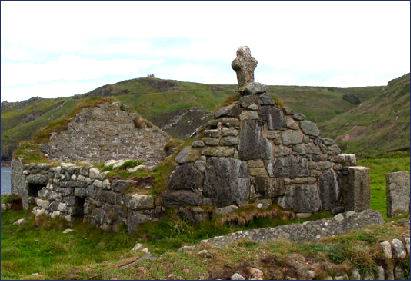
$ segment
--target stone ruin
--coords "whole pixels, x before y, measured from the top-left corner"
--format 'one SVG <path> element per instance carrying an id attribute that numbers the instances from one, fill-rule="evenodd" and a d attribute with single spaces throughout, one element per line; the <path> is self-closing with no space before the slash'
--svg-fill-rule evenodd
<path id="1" fill-rule="evenodd" d="M 239 100 L 216 111 L 214 119 L 208 122 L 199 139 L 192 142 L 191 146 L 183 149 L 176 157 L 177 166 L 171 176 L 167 190 L 163 198 L 164 207 L 178 207 L 184 213 L 201 218 L 201 207 L 211 205 L 221 209 L 233 205 L 237 207 L 249 203 L 262 201 L 266 204 L 275 204 L 298 213 L 311 213 L 329 209 L 335 213 L 348 210 L 361 211 L 369 208 L 370 194 L 368 168 L 355 166 L 355 154 L 340 154 L 340 149 L 332 139 L 320 137 L 318 127 L 303 115 L 277 105 L 269 94 L 267 87 L 254 81 L 254 71 L 258 61 L 252 57 L 249 47 L 240 47 L 237 52 L 237 56 L 231 64 L 237 75 Z"/>
<path id="2" fill-rule="evenodd" d="M 269 94 L 267 87 L 254 81 L 254 71 L 257 64 L 248 47 L 240 47 L 231 67 L 236 71 L 238 82 L 238 100 L 216 111 L 213 119 L 209 121 L 193 143 L 178 153 L 175 159 L 177 165 L 170 176 L 166 190 L 157 196 L 151 195 L 148 187 L 152 184 L 144 179 L 111 179 L 103 172 L 89 164 L 67 163 L 23 164 L 18 158 L 12 162 L 12 193 L 22 196 L 24 208 L 34 203 L 33 213 L 68 219 L 79 217 L 106 230 L 116 230 L 122 225 L 127 225 L 129 232 L 134 231 L 140 223 L 156 219 L 162 215 L 166 208 L 177 209 L 179 214 L 193 221 L 203 220 L 248 204 L 255 204 L 258 208 L 275 204 L 296 213 L 311 213 L 330 209 L 334 214 L 346 211 L 361 211 L 369 208 L 370 195 L 368 169 L 356 166 L 355 154 L 343 154 L 333 140 L 320 137 L 318 127 L 303 115 L 277 105 Z M 95 108 L 82 110 L 69 124 L 67 130 L 53 135 L 46 150 L 50 158 L 72 162 L 78 160 L 141 159 L 153 166 L 159 163 L 165 156 L 163 149 L 168 136 L 158 128 L 141 120 L 137 116 L 125 110 L 118 104 L 104 104 Z"/>
<path id="3" fill-rule="evenodd" d="M 128 111 L 124 106 L 117 103 L 105 103 L 93 108 L 83 108 L 68 125 L 67 130 L 57 133 L 52 133 L 49 143 L 45 150 L 50 159 L 65 161 L 92 161 L 97 162 L 113 160 L 130 159 L 136 159 L 143 160 L 147 166 L 154 166 L 164 159 L 166 155 L 163 149 L 169 139 L 168 135 L 154 125 L 133 112 Z"/>

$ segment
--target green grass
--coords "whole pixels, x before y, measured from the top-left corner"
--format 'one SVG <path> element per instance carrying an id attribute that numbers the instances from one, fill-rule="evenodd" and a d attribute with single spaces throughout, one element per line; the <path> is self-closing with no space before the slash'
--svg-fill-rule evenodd
<path id="1" fill-rule="evenodd" d="M 240 241 L 221 249 L 202 246 L 192 253 L 175 251 L 183 244 L 190 244 L 209 237 L 255 226 L 251 224 L 244 227 L 224 226 L 209 221 L 194 226 L 181 220 L 163 219 L 156 223 L 145 224 L 136 235 L 127 235 L 123 229 L 116 233 L 105 232 L 83 223 L 77 222 L 71 225 L 63 221 L 47 219 L 42 222 L 40 227 L 35 227 L 32 215 L 22 211 L 7 211 L 2 214 L 1 236 L 2 242 L 2 279 L 150 279 L 166 279 L 171 273 L 184 279 L 198 279 L 200 275 L 206 278 L 210 270 L 216 271 L 227 266 L 234 269 L 245 262 L 268 272 L 273 265 L 266 262 L 267 257 L 275 257 L 280 265 L 289 254 L 296 253 L 303 255 L 311 262 L 332 262 L 343 268 L 348 264 L 354 264 L 362 273 L 374 271 L 376 266 L 376 246 L 378 241 L 400 237 L 402 233 L 406 233 L 407 228 L 391 223 L 381 226 L 372 226 L 343 235 L 324 239 L 319 242 L 305 242 L 295 243 L 279 240 L 266 243 L 258 243 L 246 241 Z M 127 263 L 141 257 L 142 253 L 133 253 L 129 251 L 136 242 L 142 242 L 153 253 L 160 257 L 155 260 L 141 260 L 131 267 L 121 269 L 119 265 Z M 212 259 L 203 259 L 195 253 L 205 247 L 213 255 Z M 24 216 L 28 222 L 18 227 L 11 223 Z M 67 227 L 71 227 L 74 231 L 63 235 L 62 231 Z M 274 221 L 264 226 L 275 226 Z M 265 278 L 274 277 L 270 275 Z"/>
<path id="2" fill-rule="evenodd" d="M 369 173 L 371 181 L 371 208 L 378 211 L 382 213 L 385 218 L 387 217 L 386 202 L 386 183 L 385 174 L 396 171 L 410 171 L 410 159 L 408 153 L 397 153 L 393 154 L 384 156 L 369 158 L 363 158 L 358 160 L 357 163 L 359 165 L 369 167 L 370 169 Z"/>
<path id="3" fill-rule="evenodd" d="M 40 273 L 50 276 L 56 276 L 62 271 L 66 271 L 75 266 L 101 262 L 105 260 L 116 258 L 122 255 L 135 244 L 135 240 L 124 232 L 114 234 L 102 231 L 86 224 L 78 223 L 73 226 L 74 232 L 63 234 L 62 231 L 69 225 L 60 221 L 51 222 L 41 227 L 35 227 L 34 224 L 33 216 L 23 211 L 7 211 L 2 214 L 1 231 L 2 253 L 2 279 L 15 279 L 24 277 L 33 278 L 32 273 Z M 21 217 L 25 217 L 27 221 L 24 225 L 16 226 L 11 224 Z"/>

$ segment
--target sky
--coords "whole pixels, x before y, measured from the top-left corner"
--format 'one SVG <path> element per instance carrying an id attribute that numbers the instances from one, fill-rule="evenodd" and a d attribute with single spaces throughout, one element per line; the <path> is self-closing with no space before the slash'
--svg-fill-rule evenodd
<path id="1" fill-rule="evenodd" d="M 160 78 L 205 83 L 237 83 L 231 64 L 238 46 L 247 45 L 258 62 L 255 74 L 256 81 L 273 85 L 298 85 L 343 87 L 356 86 L 386 85 L 388 81 L 410 71 L 410 2 L 219 2 L 44 2 L 2 1 L 1 6 L 1 101 L 21 101 L 34 96 L 47 97 L 68 96 L 85 93 L 105 84 L 146 76 L 151 73 Z"/>

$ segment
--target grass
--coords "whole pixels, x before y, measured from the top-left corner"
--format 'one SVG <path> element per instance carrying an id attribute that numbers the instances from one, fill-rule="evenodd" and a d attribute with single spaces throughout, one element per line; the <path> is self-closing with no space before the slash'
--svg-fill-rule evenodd
<path id="1" fill-rule="evenodd" d="M 23 163 L 45 163 L 49 160 L 45 157 L 44 153 L 42 153 L 40 149 L 40 145 L 32 142 L 25 141 L 20 143 L 15 152 L 15 158 L 17 159 L 21 159 Z"/>
<path id="2" fill-rule="evenodd" d="M 33 278 L 32 274 L 39 272 L 48 276 L 56 276 L 62 271 L 67 271 L 74 266 L 84 265 L 92 263 L 99 263 L 105 260 L 117 258 L 123 255 L 125 251 L 134 245 L 135 241 L 123 231 L 115 234 L 104 232 L 86 224 L 78 223 L 72 228 L 76 231 L 65 234 L 61 233 L 68 225 L 60 221 L 53 221 L 40 227 L 35 227 L 33 216 L 23 211 L 7 211 L 2 214 L 1 230 L 2 232 L 2 254 L 1 258 L 2 262 L 2 279 L 15 279 L 24 277 L 29 278 Z M 23 216 L 27 221 L 24 225 L 16 226 L 11 224 Z"/>
<path id="3" fill-rule="evenodd" d="M 197 242 L 202 239 L 240 229 L 240 227 L 226 226 L 207 222 L 194 226 L 179 220 L 161 220 L 156 224 L 145 224 L 137 234 L 127 235 L 123 229 L 116 233 L 105 232 L 80 222 L 76 222 L 71 225 L 62 221 L 49 219 L 42 222 L 42 226 L 36 227 L 31 215 L 23 211 L 7 211 L 2 214 L 2 237 L 2 279 L 164 279 L 173 277 L 177 279 L 222 278 L 227 269 L 230 275 L 246 266 L 254 266 L 263 270 L 266 278 L 276 278 L 275 269 L 284 267 L 288 256 L 293 253 L 305 256 L 309 263 L 334 263 L 336 272 L 323 272 L 324 276 L 333 276 L 355 265 L 362 273 L 374 271 L 376 266 L 376 242 L 399 237 L 403 234 L 409 235 L 409 229 L 394 222 L 383 225 L 372 226 L 340 236 L 325 238 L 318 242 L 305 242 L 295 243 L 279 240 L 266 243 L 256 243 L 245 240 L 234 243 L 223 248 L 211 248 L 205 245 L 196 246 L 197 250 L 190 252 L 175 251 L 184 242 Z M 144 243 L 158 258 L 154 260 L 137 260 L 142 254 L 129 251 L 137 241 Z M 11 223 L 24 216 L 28 222 L 18 227 Z M 213 258 L 203 258 L 196 253 L 205 248 Z M 63 235 L 62 231 L 67 227 L 71 227 L 74 231 Z M 129 267 L 121 266 L 134 261 L 133 265 Z"/>
<path id="4" fill-rule="evenodd" d="M 371 181 L 371 208 L 380 212 L 385 218 L 387 217 L 386 192 L 386 183 L 385 174 L 396 171 L 410 171 L 410 159 L 408 153 L 396 153 L 394 154 L 387 154 L 384 156 L 365 158 L 360 158 L 357 162 L 358 165 L 369 167 L 370 169 L 369 173 Z"/>

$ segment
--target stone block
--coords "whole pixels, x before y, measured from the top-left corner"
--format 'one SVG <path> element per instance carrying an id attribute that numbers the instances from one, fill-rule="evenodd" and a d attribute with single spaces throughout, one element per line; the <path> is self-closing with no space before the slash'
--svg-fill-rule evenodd
<path id="1" fill-rule="evenodd" d="M 192 146 L 194 148 L 201 148 L 205 146 L 205 143 L 203 141 L 199 140 L 195 141 L 193 141 Z"/>
<path id="2" fill-rule="evenodd" d="M 240 107 L 238 103 L 233 103 L 233 104 L 223 107 L 219 109 L 214 113 L 214 117 L 216 118 L 227 117 L 237 117 L 239 114 L 241 110 L 240 111 Z"/>
<path id="3" fill-rule="evenodd" d="M 292 115 L 295 120 L 299 121 L 303 121 L 305 119 L 305 115 L 301 113 L 295 113 Z"/>
<path id="4" fill-rule="evenodd" d="M 286 146 L 280 145 L 274 145 L 273 148 L 273 156 L 275 157 L 279 157 L 287 155 L 292 154 L 292 149 Z"/>
<path id="5" fill-rule="evenodd" d="M 321 207 L 321 201 L 317 184 L 300 184 L 298 185 L 294 185 L 288 186 L 285 192 L 284 200 L 283 205 L 286 209 L 290 209 L 296 212 L 302 213 L 315 212 L 319 211 Z"/>
<path id="6" fill-rule="evenodd" d="M 239 114 L 239 118 L 240 120 L 253 119 L 257 119 L 259 118 L 258 113 L 259 112 L 253 111 L 242 111 L 240 115 Z"/>
<path id="7" fill-rule="evenodd" d="M 144 195 L 134 194 L 129 197 L 128 197 L 126 201 L 127 207 L 133 210 L 152 209 L 154 208 L 154 201 L 153 196 L 149 195 Z"/>
<path id="8" fill-rule="evenodd" d="M 336 158 L 336 162 L 342 164 L 343 167 L 355 166 L 356 164 L 356 158 L 355 154 L 338 154 Z"/>
<path id="9" fill-rule="evenodd" d="M 241 129 L 239 135 L 238 155 L 241 160 L 267 159 L 272 159 L 272 144 L 265 138 L 262 135 L 261 127 L 256 120 L 243 120 L 241 123 Z"/>
<path id="10" fill-rule="evenodd" d="M 204 177 L 204 173 L 193 163 L 186 163 L 181 165 L 178 165 L 172 174 L 169 181 L 168 188 L 170 190 L 201 190 L 203 186 Z"/>
<path id="11" fill-rule="evenodd" d="M 151 217 L 141 212 L 137 211 L 132 211 L 127 218 L 127 228 L 129 233 L 133 233 L 134 232 L 138 229 L 138 225 L 151 220 Z"/>
<path id="12" fill-rule="evenodd" d="M 370 203 L 370 181 L 368 173 L 369 169 L 365 167 L 359 166 L 351 166 L 353 167 L 348 167 L 346 171 L 341 174 L 340 184 L 340 188 L 342 197 L 343 204 L 346 211 L 352 210 L 353 211 L 361 211 L 369 209 Z"/>
<path id="13" fill-rule="evenodd" d="M 330 169 L 326 171 L 322 173 L 322 174 L 319 178 L 319 182 L 320 196 L 322 204 L 322 209 L 325 210 L 330 210 L 335 207 L 338 201 L 339 189 L 337 177 L 336 173 L 331 169 Z"/>
<path id="14" fill-rule="evenodd" d="M 222 128 L 221 132 L 222 136 L 238 136 L 238 130 L 231 128 Z"/>
<path id="15" fill-rule="evenodd" d="M 267 171 L 275 177 L 287 177 L 292 178 L 301 177 L 305 177 L 309 176 L 308 165 L 308 160 L 302 157 L 294 155 L 290 155 L 286 157 L 277 158 L 273 160 L 272 171 Z"/>
<path id="16" fill-rule="evenodd" d="M 260 83 L 256 82 L 251 82 L 247 84 L 246 84 L 243 91 L 245 95 L 253 95 L 265 93 L 267 91 L 267 87 L 264 85 Z"/>
<path id="17" fill-rule="evenodd" d="M 400 240 L 396 238 L 391 241 L 392 249 L 393 256 L 398 259 L 404 259 L 406 256 L 406 251 L 404 246 L 401 240 Z"/>
<path id="18" fill-rule="evenodd" d="M 287 130 L 282 132 L 282 143 L 285 145 L 289 145 L 298 144 L 302 143 L 303 137 L 303 135 L 301 131 L 297 130 Z"/>
<path id="19" fill-rule="evenodd" d="M 238 137 L 226 136 L 228 137 L 223 137 L 220 142 L 221 145 L 226 146 L 231 146 L 238 145 L 239 141 Z"/>
<path id="20" fill-rule="evenodd" d="M 202 139 L 205 144 L 209 146 L 217 146 L 219 143 L 219 138 L 214 138 L 206 137 L 208 138 L 204 138 Z"/>
<path id="21" fill-rule="evenodd" d="M 301 121 L 300 124 L 300 126 L 303 132 L 308 135 L 314 136 L 318 136 L 319 134 L 319 130 L 315 123 L 311 121 Z"/>
<path id="22" fill-rule="evenodd" d="M 26 179 L 27 183 L 32 184 L 39 184 L 46 185 L 48 182 L 48 177 L 46 175 L 40 174 L 31 174 L 26 177 Z"/>
<path id="23" fill-rule="evenodd" d="M 390 217 L 394 216 L 398 214 L 409 214 L 410 194 L 410 179 L 408 171 L 401 171 L 397 172 L 390 173 L 386 175 L 386 187 L 387 209 L 387 215 Z"/>
<path id="24" fill-rule="evenodd" d="M 261 118 L 267 126 L 268 130 L 275 130 L 283 128 L 286 124 L 284 115 L 283 114 L 282 110 L 274 106 L 261 106 L 260 112 L 261 116 Z"/>
<path id="25" fill-rule="evenodd" d="M 199 150 L 191 148 L 192 147 L 186 147 L 180 151 L 175 158 L 175 161 L 180 164 L 186 163 L 189 162 L 193 162 L 199 159 L 201 155 Z M 217 140 L 217 145 L 218 143 L 218 138 Z"/>
<path id="26" fill-rule="evenodd" d="M 279 178 L 277 178 L 261 177 L 257 176 L 255 179 L 255 187 L 256 191 L 265 197 L 271 198 L 274 197 L 280 196 L 285 194 L 285 189 L 284 180 Z"/>
<path id="27" fill-rule="evenodd" d="M 211 198 L 213 202 L 217 207 L 221 207 L 233 204 L 239 204 L 247 202 L 250 190 L 250 179 L 248 178 L 247 163 L 234 158 L 221 158 L 213 157 L 208 159 L 207 159 L 203 192 L 204 196 Z"/>
<path id="28" fill-rule="evenodd" d="M 203 201 L 203 198 L 201 192 L 197 191 L 181 190 L 173 191 L 169 190 L 164 193 L 163 198 L 163 202 L 165 207 L 169 207 L 188 206 L 186 205 L 193 206 L 202 205 Z"/>
<path id="29" fill-rule="evenodd" d="M 298 123 L 295 121 L 294 120 L 294 119 L 289 116 L 287 116 L 285 122 L 286 122 L 286 126 L 288 129 L 297 130 L 299 129 Z"/>
<path id="30" fill-rule="evenodd" d="M 212 138 L 216 138 L 220 137 L 220 135 L 221 131 L 218 129 L 208 129 L 210 130 L 205 130 L 204 133 L 205 136 L 208 137 Z"/>
<path id="31" fill-rule="evenodd" d="M 214 157 L 229 157 L 234 156 L 235 152 L 235 149 L 230 147 L 207 147 L 203 149 L 203 153 L 205 156 Z"/>
<path id="32" fill-rule="evenodd" d="M 123 192 L 129 187 L 137 184 L 137 182 L 133 180 L 119 180 L 117 179 L 112 181 L 112 186 L 111 184 L 112 190 L 114 190 L 116 192 Z"/>

